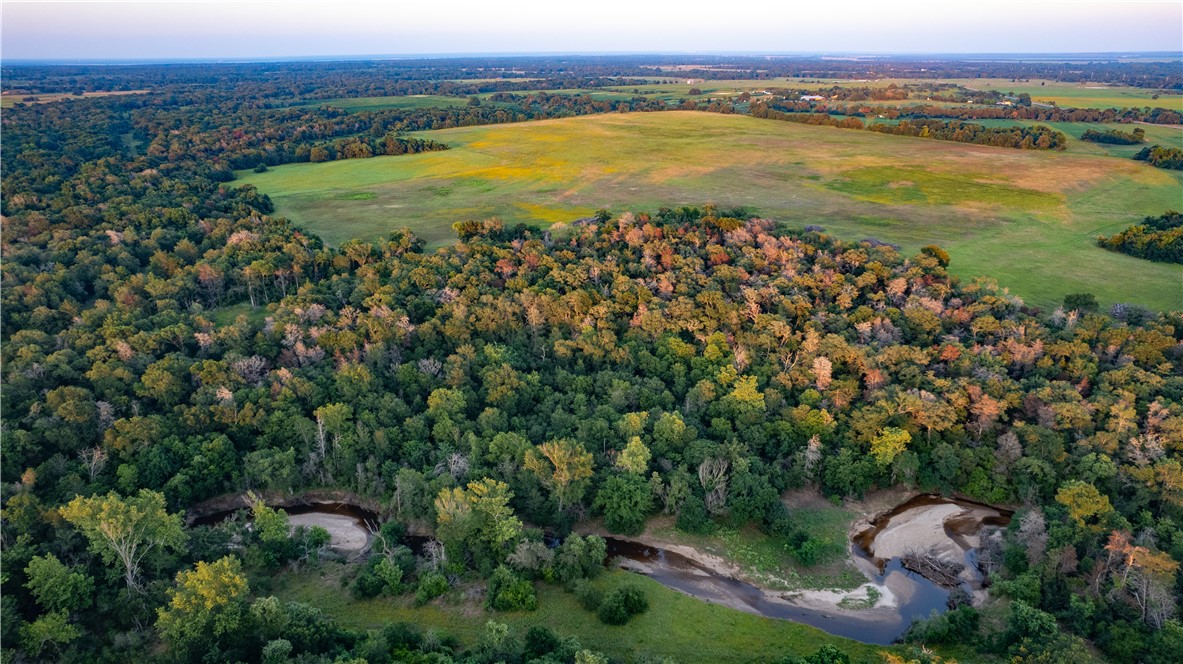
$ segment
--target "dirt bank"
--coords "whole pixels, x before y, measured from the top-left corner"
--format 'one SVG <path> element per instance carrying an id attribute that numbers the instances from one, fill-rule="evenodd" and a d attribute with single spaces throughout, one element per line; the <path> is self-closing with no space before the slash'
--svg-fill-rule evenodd
<path id="1" fill-rule="evenodd" d="M 356 506 L 378 514 L 382 514 L 382 506 L 378 501 L 360 496 L 350 491 L 335 489 L 317 489 L 296 494 L 287 492 L 269 491 L 253 492 L 268 506 L 274 508 L 289 508 L 331 503 L 342 503 Z M 186 518 L 190 522 L 219 513 L 248 508 L 251 504 L 247 492 L 220 495 L 191 506 L 186 510 Z"/>

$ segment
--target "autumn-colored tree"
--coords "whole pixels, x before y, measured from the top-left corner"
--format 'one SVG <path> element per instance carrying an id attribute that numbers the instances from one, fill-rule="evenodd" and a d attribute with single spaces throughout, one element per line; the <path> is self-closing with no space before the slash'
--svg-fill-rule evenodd
<path id="1" fill-rule="evenodd" d="M 176 586 L 169 590 L 168 604 L 158 609 L 157 628 L 165 639 L 179 645 L 206 635 L 220 636 L 236 631 L 242 618 L 243 601 L 249 592 L 248 581 L 237 558 L 226 556 L 212 563 L 199 561 L 193 570 L 181 570 L 176 577 Z"/>
<path id="2" fill-rule="evenodd" d="M 568 500 L 578 500 L 583 490 L 583 481 L 593 475 L 593 457 L 577 442 L 565 438 L 550 441 L 528 451 L 525 457 L 525 467 L 536 475 L 539 479 L 554 495 L 558 501 L 559 510 L 562 511 Z"/>
<path id="3" fill-rule="evenodd" d="M 651 453 L 647 446 L 637 436 L 633 436 L 624 449 L 619 454 L 616 461 L 618 467 L 630 473 L 641 475 L 647 471 Z"/>
<path id="4" fill-rule="evenodd" d="M 900 454 L 905 451 L 912 440 L 911 433 L 896 427 L 886 427 L 871 440 L 871 453 L 879 464 L 884 466 L 888 465 Z"/>
<path id="5" fill-rule="evenodd" d="M 1055 497 L 1056 501 L 1067 507 L 1069 515 L 1078 526 L 1098 531 L 1101 527 L 1098 522 L 1104 519 L 1113 509 L 1108 497 L 1102 494 L 1091 484 L 1077 480 L 1072 480 L 1062 485 Z"/>

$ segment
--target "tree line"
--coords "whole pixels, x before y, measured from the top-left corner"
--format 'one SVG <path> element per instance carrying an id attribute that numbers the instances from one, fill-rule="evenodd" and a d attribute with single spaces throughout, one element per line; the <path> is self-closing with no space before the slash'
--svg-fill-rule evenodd
<path id="1" fill-rule="evenodd" d="M 1143 122 L 1154 124 L 1183 124 L 1183 116 L 1179 112 L 1164 108 L 1140 108 L 1136 107 L 1100 109 L 1046 106 L 944 106 L 919 104 L 902 106 L 888 105 L 854 105 L 784 99 L 771 103 L 774 108 L 787 112 L 813 113 L 825 112 L 862 117 L 883 117 L 889 119 L 940 119 L 963 120 L 987 119 L 1026 120 L 1053 122 L 1124 123 Z"/>
<path id="2" fill-rule="evenodd" d="M 1083 132 L 1081 136 L 1081 140 L 1100 143 L 1123 145 L 1130 145 L 1139 144 L 1145 141 L 1145 130 L 1139 127 L 1130 132 L 1124 132 L 1116 129 L 1101 131 L 1093 129 L 1089 129 Z"/>
<path id="3" fill-rule="evenodd" d="M 882 133 L 1009 148 L 1026 149 L 1065 149 L 1068 138 L 1061 132 L 1042 126 L 986 127 L 978 124 L 936 120 L 902 120 L 897 123 L 873 123 L 865 126 L 862 119 L 855 117 L 838 118 L 825 113 L 788 113 L 776 110 L 762 103 L 753 103 L 750 112 L 753 117 L 808 124 L 867 130 Z"/>
<path id="4" fill-rule="evenodd" d="M 1157 217 L 1146 217 L 1142 224 L 1132 226 L 1112 236 L 1101 236 L 1096 240 L 1099 247 L 1154 261 L 1179 263 L 1183 264 L 1183 214 L 1172 210 Z"/>
<path id="5" fill-rule="evenodd" d="M 1183 170 L 1183 149 L 1157 145 L 1145 147 L 1132 157 L 1139 161 L 1145 161 L 1149 164 L 1158 168 L 1174 170 Z"/>

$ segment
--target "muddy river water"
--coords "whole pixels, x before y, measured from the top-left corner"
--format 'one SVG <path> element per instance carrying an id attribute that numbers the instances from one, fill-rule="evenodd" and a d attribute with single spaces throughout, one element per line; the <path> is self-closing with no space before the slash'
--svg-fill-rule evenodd
<path id="1" fill-rule="evenodd" d="M 924 551 L 965 565 L 960 585 L 971 595 L 984 593 L 974 563 L 981 536 L 1008 523 L 1012 512 L 980 503 L 932 495 L 920 495 L 869 521 L 854 535 L 849 548 L 852 561 L 865 574 L 868 583 L 853 591 L 779 591 L 756 587 L 682 554 L 636 541 L 607 537 L 609 563 L 642 574 L 676 591 L 758 615 L 808 624 L 833 634 L 872 644 L 888 644 L 898 639 L 915 619 L 946 610 L 950 589 L 903 568 L 900 558 L 911 551 Z M 342 502 L 285 507 L 293 525 L 322 526 L 330 531 L 332 547 L 345 555 L 365 551 L 378 520 L 375 513 Z M 212 524 L 230 517 L 232 511 L 204 516 L 195 523 Z M 420 551 L 427 538 L 409 537 L 411 547 Z"/>

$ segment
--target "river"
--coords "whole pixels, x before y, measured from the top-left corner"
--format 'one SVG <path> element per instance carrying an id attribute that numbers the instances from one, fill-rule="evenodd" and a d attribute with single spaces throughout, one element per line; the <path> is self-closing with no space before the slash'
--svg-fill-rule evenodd
<path id="1" fill-rule="evenodd" d="M 920 495 L 875 518 L 851 540 L 850 556 L 869 581 L 856 592 L 824 591 L 783 592 L 764 589 L 722 573 L 685 555 L 636 541 L 606 537 L 609 563 L 643 574 L 667 587 L 697 598 L 758 615 L 811 625 L 832 634 L 872 644 L 890 644 L 902 636 L 913 620 L 946 610 L 950 590 L 903 568 L 900 557 L 909 548 L 930 549 L 966 564 L 965 585 L 967 592 L 983 592 L 973 563 L 980 536 L 986 529 L 1008 524 L 1012 512 L 983 504 L 931 495 Z M 285 507 L 293 525 L 326 526 L 332 537 L 331 546 L 342 554 L 359 554 L 369 546 L 372 530 L 379 523 L 377 514 L 347 503 L 324 503 Z M 194 521 L 199 525 L 211 525 L 231 517 L 234 510 L 207 515 Z M 408 536 L 407 543 L 418 553 L 429 538 Z M 839 604 L 842 599 L 868 598 L 868 589 L 874 589 L 869 601 Z"/>

